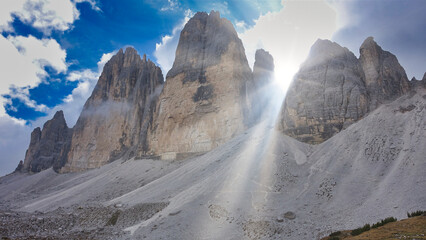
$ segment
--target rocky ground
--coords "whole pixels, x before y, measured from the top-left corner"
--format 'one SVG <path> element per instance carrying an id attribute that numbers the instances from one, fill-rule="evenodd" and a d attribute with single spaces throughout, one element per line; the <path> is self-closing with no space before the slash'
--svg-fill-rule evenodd
<path id="1" fill-rule="evenodd" d="M 122 231 L 123 227 L 131 226 L 141 221 L 147 220 L 167 206 L 169 203 L 144 203 L 126 209 L 122 209 L 122 205 L 116 204 L 115 206 L 105 207 L 101 205 L 85 206 L 84 207 L 76 205 L 64 208 L 59 208 L 53 211 L 45 213 L 37 211 L 31 213 L 11 211 L 0 211 L 0 236 L 4 239 L 116 239 L 126 236 L 126 233 Z"/>

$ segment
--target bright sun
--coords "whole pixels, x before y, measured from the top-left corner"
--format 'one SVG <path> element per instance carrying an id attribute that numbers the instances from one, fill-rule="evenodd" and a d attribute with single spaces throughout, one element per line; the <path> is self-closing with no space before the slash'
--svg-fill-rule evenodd
<path id="1" fill-rule="evenodd" d="M 293 78 L 298 69 L 298 68 L 293 65 L 289 64 L 277 64 L 275 67 L 275 81 L 281 88 L 284 93 L 286 92 Z"/>

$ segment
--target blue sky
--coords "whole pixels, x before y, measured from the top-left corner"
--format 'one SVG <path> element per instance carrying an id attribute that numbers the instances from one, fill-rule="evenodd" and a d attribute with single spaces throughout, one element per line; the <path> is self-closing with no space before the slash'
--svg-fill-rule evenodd
<path id="1" fill-rule="evenodd" d="M 56 41 L 66 53 L 67 72 L 78 71 L 82 69 L 96 69 L 98 61 L 104 53 L 109 53 L 130 45 L 134 47 L 141 53 L 146 53 L 149 58 L 156 60 L 153 54 L 156 48 L 156 43 L 161 42 L 163 36 L 172 32 L 175 24 L 185 18 L 186 10 L 195 11 L 209 11 L 213 9 L 221 11 L 222 15 L 233 21 L 243 21 L 249 24 L 253 24 L 260 14 L 264 14 L 270 11 L 278 11 L 282 7 L 279 1 L 259 1 L 259 5 L 247 1 L 244 10 L 238 6 L 244 2 L 240 0 L 223 2 L 197 1 L 150 1 L 128 0 L 126 1 L 98 1 L 95 8 L 88 2 L 76 3 L 75 7 L 79 12 L 79 17 L 73 22 L 71 27 L 65 31 L 61 29 L 54 29 L 50 32 L 37 28 L 15 16 L 10 24 L 12 29 L 2 32 L 3 37 L 16 36 L 33 36 L 38 39 L 48 38 Z M 35 101 L 36 104 L 51 108 L 61 103 L 66 95 L 71 94 L 73 89 L 77 86 L 77 82 L 67 81 L 67 74 L 54 72 L 55 70 L 46 66 L 47 75 L 41 79 L 40 83 L 29 89 L 29 99 Z M 33 120 L 48 113 L 27 105 L 24 100 L 15 97 L 11 94 L 3 94 L 5 98 L 9 100 L 5 107 L 7 114 L 18 119 Z"/>
<path id="2" fill-rule="evenodd" d="M 146 53 L 148 57 L 162 68 L 164 74 L 171 67 L 180 31 L 186 22 L 195 12 L 216 10 L 233 23 L 244 44 L 249 63 L 253 65 L 255 49 L 262 47 L 271 52 L 276 61 L 277 75 L 283 79 L 283 86 L 287 86 L 300 63 L 305 59 L 311 45 L 318 38 L 327 38 L 347 47 L 357 55 L 359 46 L 366 37 L 373 36 L 380 45 L 397 56 L 409 77 L 422 78 L 426 68 L 426 16 L 423 12 L 426 7 L 426 0 L 367 1 L 363 0 L 307 0 L 232 0 L 218 1 L 136 0 L 109 1 L 101 0 L 1 0 L 0 5 L 0 58 L 0 70 L 3 78 L 0 83 L 0 176 L 10 172 L 24 156 L 29 143 L 30 133 L 34 127 L 41 126 L 58 110 L 63 109 L 70 128 L 74 125 L 85 101 L 90 94 L 105 63 L 120 48 L 134 46 L 140 54 Z"/>

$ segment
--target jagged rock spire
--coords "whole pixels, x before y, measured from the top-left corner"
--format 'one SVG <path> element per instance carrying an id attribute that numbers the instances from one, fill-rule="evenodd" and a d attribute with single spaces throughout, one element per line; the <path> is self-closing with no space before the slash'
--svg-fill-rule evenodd
<path id="1" fill-rule="evenodd" d="M 72 171 L 79 171 L 91 168 L 96 168 L 121 157 L 142 156 L 147 150 L 146 140 L 148 128 L 152 122 L 152 114 L 155 103 L 164 81 L 160 68 L 146 58 L 146 54 L 142 59 L 134 48 L 128 47 L 124 52 L 122 48 L 106 64 L 92 94 L 85 104 L 82 112 L 74 128 L 70 150 L 68 156 L 67 163 L 62 170 L 63 172 Z"/>

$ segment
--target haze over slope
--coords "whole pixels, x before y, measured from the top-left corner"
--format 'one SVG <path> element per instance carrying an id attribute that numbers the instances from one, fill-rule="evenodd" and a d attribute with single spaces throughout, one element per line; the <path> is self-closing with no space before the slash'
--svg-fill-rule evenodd
<path id="1" fill-rule="evenodd" d="M 392 103 L 381 106 L 366 117 L 322 144 L 313 146 L 299 142 L 278 132 L 267 121 L 260 124 L 210 152 L 187 161 L 170 163 L 165 161 L 137 160 L 117 161 L 98 169 L 76 174 L 57 174 L 49 170 L 33 175 L 13 175 L 3 178 L 0 187 L 2 207 L 27 211 L 49 211 L 61 206 L 66 207 L 76 204 L 84 206 L 101 202 L 105 207 L 119 203 L 128 209 L 143 203 L 167 202 L 166 207 L 145 221 L 115 227 L 126 231 L 134 237 L 166 238 L 175 237 L 183 239 L 194 238 L 259 238 L 313 239 L 332 230 L 353 228 L 365 222 L 373 222 L 390 215 L 400 218 L 408 211 L 425 208 L 426 198 L 424 187 L 426 183 L 425 168 L 425 138 L 426 90 L 420 89 L 415 93 L 405 95 Z M 31 195 L 35 198 L 18 199 L 29 189 L 41 189 Z M 292 211 L 297 216 L 293 221 L 282 217 L 286 211 Z M 135 179 L 142 179 L 143 185 L 129 184 Z M 149 169 L 148 174 L 141 174 Z M 17 182 L 22 187 L 17 189 Z"/>

